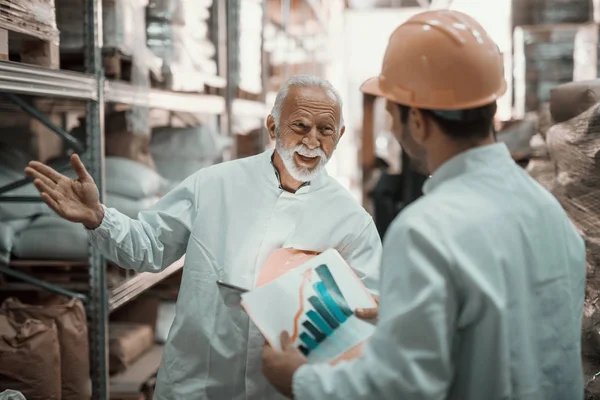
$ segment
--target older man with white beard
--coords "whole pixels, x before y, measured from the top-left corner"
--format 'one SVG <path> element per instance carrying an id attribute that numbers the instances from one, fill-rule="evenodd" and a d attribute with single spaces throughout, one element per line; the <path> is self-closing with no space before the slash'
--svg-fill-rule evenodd
<path id="1" fill-rule="evenodd" d="M 264 338 L 241 309 L 227 307 L 220 297 L 216 281 L 221 280 L 246 288 L 253 287 L 263 264 L 271 252 L 281 247 L 321 252 L 329 248 L 336 248 L 374 295 L 378 287 L 381 242 L 372 219 L 336 181 L 327 175 L 325 167 L 344 132 L 340 96 L 328 82 L 313 76 L 296 76 L 288 81 L 279 93 L 267 124 L 271 137 L 276 140 L 276 149 L 256 156 L 215 165 L 197 172 L 168 194 L 153 209 L 140 213 L 137 221 L 102 205 L 94 182 L 77 156 L 73 156 L 72 165 L 78 176 L 78 180 L 71 180 L 43 164 L 34 162 L 26 169 L 45 201 L 57 214 L 70 221 L 83 224 L 88 230 L 91 243 L 120 266 L 138 271 L 158 272 L 186 254 L 174 325 L 169 334 L 155 390 L 155 399 L 224 399 L 265 400 L 281 398 L 261 374 L 261 354 Z"/>

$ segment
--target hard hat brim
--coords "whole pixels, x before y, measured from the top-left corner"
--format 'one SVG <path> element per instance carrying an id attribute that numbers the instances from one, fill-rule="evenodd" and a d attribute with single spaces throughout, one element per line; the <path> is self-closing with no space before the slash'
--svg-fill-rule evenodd
<path id="1" fill-rule="evenodd" d="M 363 93 L 379 97 L 385 97 L 384 93 L 381 88 L 380 83 L 380 77 L 376 76 L 369 79 L 363 83 L 360 87 L 360 89 Z"/>

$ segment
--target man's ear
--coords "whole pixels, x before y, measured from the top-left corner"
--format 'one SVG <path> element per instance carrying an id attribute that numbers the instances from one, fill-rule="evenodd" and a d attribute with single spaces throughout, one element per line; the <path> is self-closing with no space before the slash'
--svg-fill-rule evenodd
<path id="1" fill-rule="evenodd" d="M 422 145 L 429 138 L 430 132 L 428 128 L 428 123 L 431 121 L 428 121 L 424 113 L 420 110 L 415 108 L 410 108 L 410 117 L 408 122 L 410 125 L 410 132 L 412 135 L 414 140 L 417 144 Z"/>
<path id="2" fill-rule="evenodd" d="M 340 131 L 340 132 L 338 140 L 341 139 L 342 135 L 343 136 L 345 132 L 345 126 L 343 126 Z"/>
<path id="3" fill-rule="evenodd" d="M 271 115 L 270 114 L 267 118 L 266 123 L 266 127 L 270 136 L 271 140 L 276 140 L 275 127 L 275 121 L 273 116 Z"/>

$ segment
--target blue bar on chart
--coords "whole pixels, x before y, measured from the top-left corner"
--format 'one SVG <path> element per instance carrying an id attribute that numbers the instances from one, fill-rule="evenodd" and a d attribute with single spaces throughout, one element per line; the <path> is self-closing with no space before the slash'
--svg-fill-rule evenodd
<path id="1" fill-rule="evenodd" d="M 324 283 L 322 282 L 318 282 L 313 285 L 314 289 L 319 296 L 321 301 L 324 303 L 330 313 L 335 317 L 338 322 L 343 323 L 346 321 L 347 317 L 331 296 Z"/>
<path id="2" fill-rule="evenodd" d="M 309 310 L 306 314 L 306 315 L 318 328 L 321 332 L 327 336 L 331 335 L 333 333 L 333 329 L 332 328 L 318 313 L 313 310 Z"/>
<path id="3" fill-rule="evenodd" d="M 307 330 L 315 339 L 318 343 L 320 343 L 328 337 L 320 331 L 309 321 L 304 321 L 302 324 Z"/>
<path id="4" fill-rule="evenodd" d="M 308 349 L 309 351 L 314 350 L 317 346 L 318 348 L 318 342 L 305 332 L 301 332 L 299 336 L 300 339 Z"/>
<path id="5" fill-rule="evenodd" d="M 318 297 L 314 296 L 310 296 L 308 300 L 313 307 L 316 311 L 327 323 L 332 329 L 336 329 L 339 325 L 339 323 L 329 312 L 325 306 Z"/>
<path id="6" fill-rule="evenodd" d="M 308 356 L 310 354 L 310 350 L 308 350 L 305 346 L 301 345 L 300 345 L 296 348 L 302 352 L 304 356 Z"/>
<path id="7" fill-rule="evenodd" d="M 348 316 L 353 315 L 353 312 L 349 306 L 339 287 L 327 265 L 323 264 L 318 266 L 315 270 L 329 292 L 330 295 L 335 302 L 345 315 Z"/>

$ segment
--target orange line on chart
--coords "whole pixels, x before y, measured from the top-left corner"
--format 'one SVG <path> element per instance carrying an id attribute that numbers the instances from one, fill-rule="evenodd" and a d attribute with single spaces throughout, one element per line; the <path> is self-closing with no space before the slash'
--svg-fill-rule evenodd
<path id="1" fill-rule="evenodd" d="M 299 320 L 302 315 L 304 311 L 304 290 L 306 282 L 311 281 L 312 269 L 307 269 L 303 274 L 303 279 L 299 289 L 299 293 L 300 307 L 294 317 L 294 326 L 293 333 L 290 339 L 293 342 L 298 338 L 299 334 Z"/>

